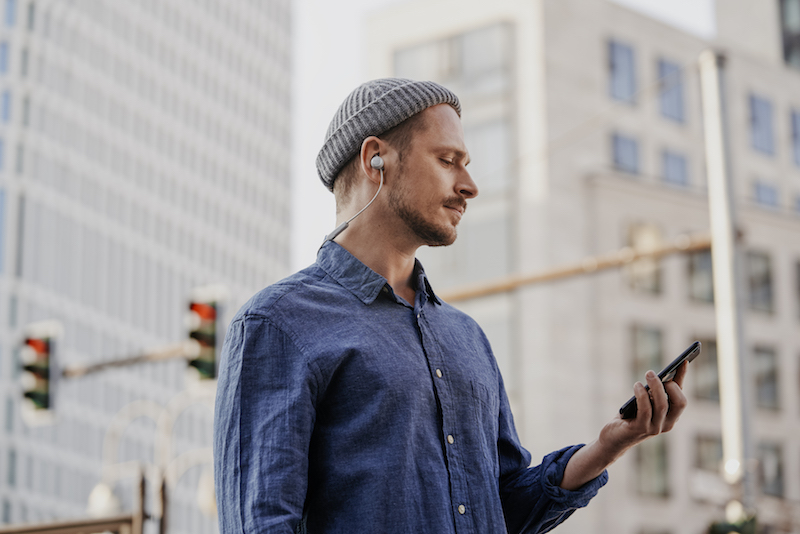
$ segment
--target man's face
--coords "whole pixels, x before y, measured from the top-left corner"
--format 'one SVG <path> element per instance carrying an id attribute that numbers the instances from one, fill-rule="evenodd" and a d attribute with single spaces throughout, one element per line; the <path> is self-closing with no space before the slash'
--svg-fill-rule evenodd
<path id="1" fill-rule="evenodd" d="M 452 244 L 457 236 L 456 228 L 466 208 L 468 199 L 477 195 L 478 189 L 466 169 L 469 158 L 464 142 L 460 119 L 451 105 L 441 104 L 424 110 L 425 128 L 415 134 L 408 148 L 402 156 L 402 163 L 399 167 L 394 186 L 389 189 L 388 204 L 405 225 L 423 244 L 431 246 L 443 246 Z"/>

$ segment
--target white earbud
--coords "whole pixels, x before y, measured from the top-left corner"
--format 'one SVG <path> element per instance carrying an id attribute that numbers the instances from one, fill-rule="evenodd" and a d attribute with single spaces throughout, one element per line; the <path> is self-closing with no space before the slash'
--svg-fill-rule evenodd
<path id="1" fill-rule="evenodd" d="M 375 155 L 371 160 L 370 164 L 372 168 L 378 170 L 382 170 L 384 167 L 384 161 L 379 155 Z"/>
<path id="2" fill-rule="evenodd" d="M 363 212 L 374 202 L 381 190 L 384 183 L 384 160 L 378 155 L 374 155 L 370 162 L 372 168 L 380 171 L 380 184 L 375 194 L 367 205 L 365 206 L 348 220 L 340 225 L 335 230 L 325 237 L 323 245 L 329 241 L 332 241 L 341 233 L 348 228 L 350 222 L 351 222 Z"/>

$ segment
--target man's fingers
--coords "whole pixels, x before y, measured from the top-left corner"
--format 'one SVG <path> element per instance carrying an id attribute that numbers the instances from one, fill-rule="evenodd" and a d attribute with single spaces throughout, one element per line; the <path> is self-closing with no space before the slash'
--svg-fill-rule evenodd
<path id="1" fill-rule="evenodd" d="M 681 389 L 683 386 L 683 382 L 687 372 L 687 363 L 689 362 L 684 361 L 679 367 L 672 381 L 677 384 Z"/>
<path id="2" fill-rule="evenodd" d="M 649 422 L 652 417 L 652 408 L 648 392 L 640 381 L 634 384 L 634 394 L 636 398 L 637 406 L 637 412 L 636 421 L 647 421 Z"/>
<path id="3" fill-rule="evenodd" d="M 662 433 L 671 430 L 688 404 L 688 400 L 679 385 L 672 382 L 665 383 L 665 389 L 669 399 L 669 410 L 666 419 L 662 428 Z"/>
<path id="4" fill-rule="evenodd" d="M 669 400 L 663 385 L 657 375 L 652 371 L 646 372 L 646 378 L 650 391 L 650 397 L 652 401 L 653 410 L 651 422 L 652 426 L 648 433 L 656 434 L 660 433 L 662 427 L 669 409 Z"/>

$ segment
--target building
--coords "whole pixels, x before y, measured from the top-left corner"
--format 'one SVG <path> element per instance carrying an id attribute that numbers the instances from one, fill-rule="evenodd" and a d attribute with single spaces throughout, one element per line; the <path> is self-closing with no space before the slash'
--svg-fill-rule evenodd
<path id="1" fill-rule="evenodd" d="M 465 3 L 452 0 L 413 0 L 374 13 L 367 26 L 371 77 L 392 75 L 436 80 L 452 88 L 462 99 L 465 138 L 472 157 L 471 170 L 481 190 L 459 228 L 460 239 L 450 248 L 419 254 L 438 291 L 509 274 L 538 272 L 629 246 L 645 249 L 677 237 L 709 230 L 698 60 L 700 52 L 712 46 L 727 53 L 725 92 L 732 175 L 743 242 L 743 301 L 745 305 L 745 351 L 750 370 L 746 380 L 752 407 L 752 436 L 759 490 L 759 521 L 773 532 L 800 532 L 800 328 L 800 3 L 796 0 L 716 1 L 718 36 L 710 42 L 604 0 L 503 0 Z M 724 495 L 720 491 L 721 444 L 710 253 L 702 252 L 633 263 L 624 269 L 531 286 L 458 304 L 484 325 L 501 366 L 522 440 L 536 458 L 566 444 L 591 440 L 631 394 L 632 382 L 673 359 L 696 338 L 706 347 L 684 384 L 691 404 L 676 430 L 635 449 L 611 468 L 611 482 L 588 508 L 577 513 L 558 531 L 567 533 L 678 534 L 705 532 L 710 522 L 723 518 Z"/>
<path id="2" fill-rule="evenodd" d="M 289 273 L 290 1 L 274 0 L 176 2 L 157 0 L 109 1 L 1 0 L 0 5 L 0 392 L 0 521 L 5 524 L 85 517 L 89 493 L 100 480 L 104 434 L 114 415 L 134 400 L 150 400 L 163 406 L 189 383 L 185 361 L 150 363 L 58 382 L 55 424 L 33 427 L 21 419 L 18 345 L 26 323 L 55 318 L 65 327 L 56 352 L 60 366 L 108 361 L 187 338 L 184 322 L 191 288 L 211 283 L 226 284 L 230 293 L 223 316 L 229 318 L 252 293 Z M 209 464 L 191 468 L 170 493 L 170 532 L 216 532 L 216 519 L 201 515 L 195 502 L 196 488 L 207 480 Z M 211 445 L 211 412 L 205 404 L 188 407 L 176 421 L 172 439 L 173 455 Z M 119 452 L 119 461 L 154 461 L 155 423 L 141 417 L 126 427 Z M 133 507 L 132 476 L 113 484 L 124 511 Z"/>

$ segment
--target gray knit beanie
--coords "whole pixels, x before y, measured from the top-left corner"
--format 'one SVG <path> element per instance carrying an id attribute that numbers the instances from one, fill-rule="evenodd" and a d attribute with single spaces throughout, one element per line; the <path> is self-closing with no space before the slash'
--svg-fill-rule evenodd
<path id="1" fill-rule="evenodd" d="M 378 136 L 416 114 L 432 106 L 445 103 L 451 105 L 460 117 L 461 109 L 457 96 L 445 87 L 431 81 L 417 81 L 399 78 L 385 78 L 370 81 L 358 87 L 341 104 L 329 126 L 324 143 L 316 159 L 317 171 L 324 185 L 331 191 L 337 174 L 360 150 L 364 139 L 370 136 Z"/>

